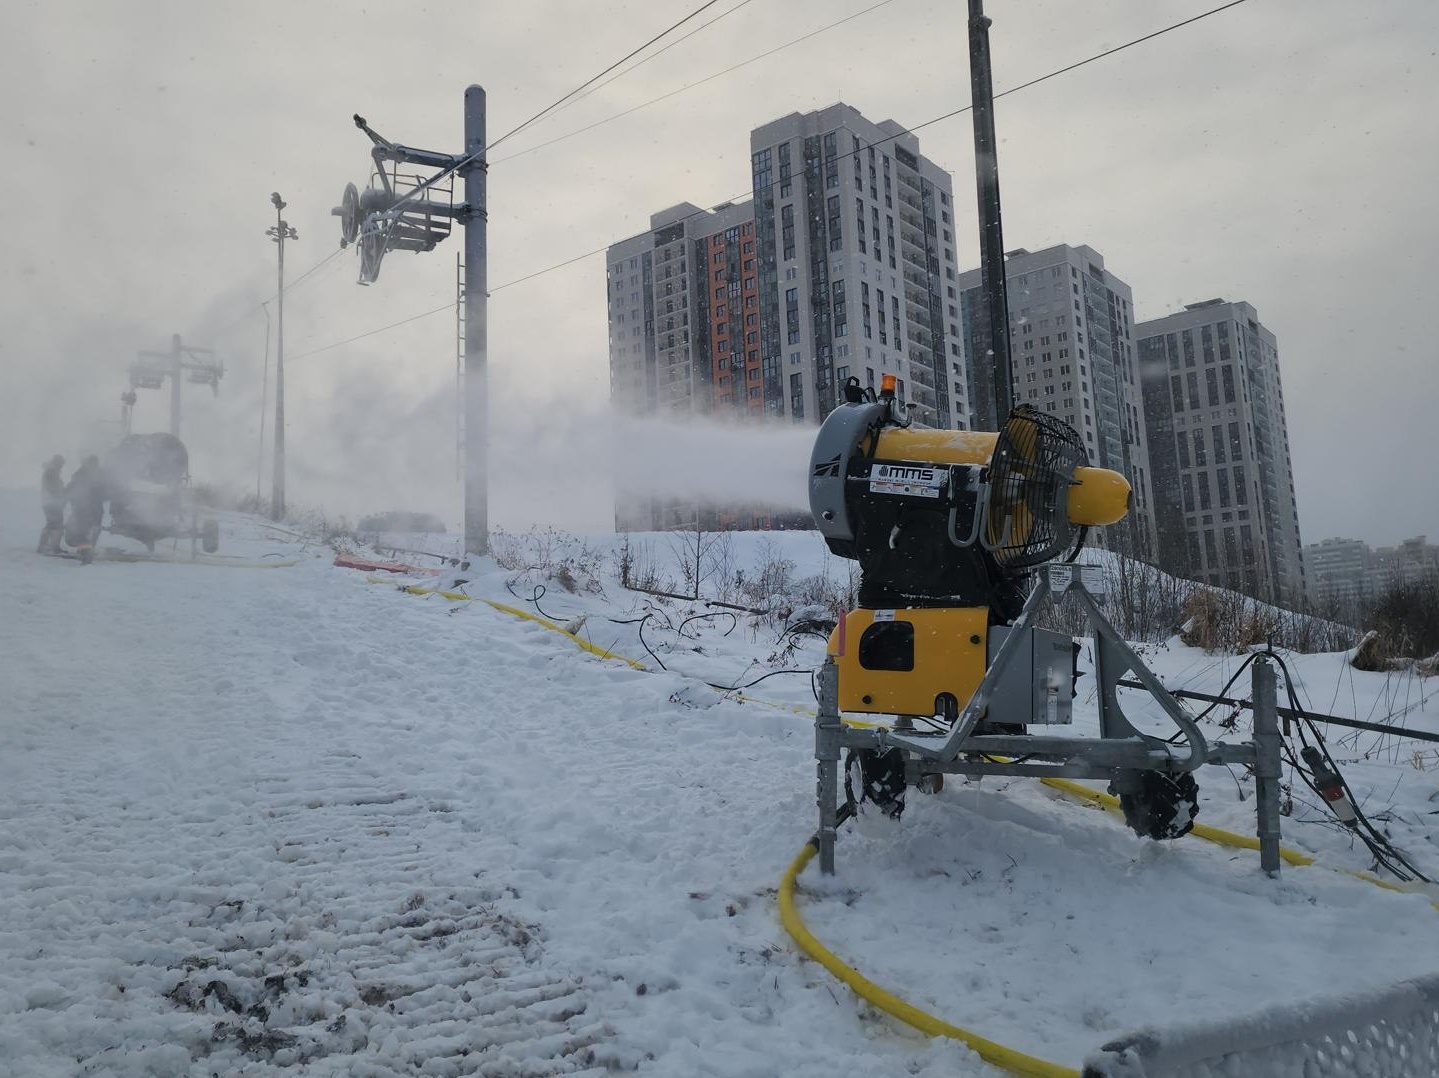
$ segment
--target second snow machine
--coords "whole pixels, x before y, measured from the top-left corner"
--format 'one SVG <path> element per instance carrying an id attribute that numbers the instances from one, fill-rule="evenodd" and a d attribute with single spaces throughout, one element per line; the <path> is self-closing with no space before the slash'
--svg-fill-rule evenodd
<path id="1" fill-rule="evenodd" d="M 159 540 L 171 538 L 198 540 L 205 553 L 215 553 L 219 546 L 218 523 L 213 517 L 202 518 L 191 489 L 186 446 L 176 437 L 168 433 L 130 434 L 105 456 L 104 465 L 110 503 L 110 531 L 142 542 L 151 552 Z"/>

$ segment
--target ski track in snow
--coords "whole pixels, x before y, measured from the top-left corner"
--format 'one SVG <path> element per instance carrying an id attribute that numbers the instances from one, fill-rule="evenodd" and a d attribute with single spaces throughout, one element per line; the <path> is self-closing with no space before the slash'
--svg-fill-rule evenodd
<path id="1" fill-rule="evenodd" d="M 303 557 L 302 565 L 270 571 L 139 564 L 76 565 L 30 555 L 31 497 L 0 497 L 0 646 L 5 684 L 0 742 L 0 1075 L 551 1075 L 635 1070 L 656 1075 L 977 1075 L 994 1073 L 959 1044 L 930 1041 L 872 1012 L 793 948 L 776 921 L 773 887 L 814 824 L 811 722 L 788 711 L 728 700 L 690 678 L 597 661 L 554 634 L 482 605 L 403 595 L 240 521 L 227 526 L 226 549 Z M 1151 1022 L 1240 1013 L 1277 999 L 1324 995 L 1339 969 L 1349 989 L 1439 969 L 1432 911 L 1422 896 L 1386 894 L 1323 870 L 1292 872 L 1272 886 L 1245 852 L 1138 841 L 1109 816 L 1057 802 L 1034 782 L 989 780 L 911 799 L 902 828 L 881 838 L 846 830 L 835 879 L 804 878 L 801 911 L 820 938 L 874 979 L 944 1018 L 1015 1047 L 1070 1065 L 1111 1035 Z M 727 683 L 774 642 L 715 620 L 690 626 L 700 642 L 651 629 L 646 637 L 671 666 Z M 589 611 L 591 639 L 647 661 L 626 607 L 554 591 L 543 603 L 558 617 Z M 1253 802 L 1238 804 L 1228 775 L 1211 767 L 1204 776 L 1204 821 L 1249 831 Z M 806 678 L 774 678 L 754 691 L 797 705 L 810 699 Z M 470 591 L 515 603 L 493 564 L 470 574 Z M 1345 864 L 1343 838 L 1302 834 Z"/>

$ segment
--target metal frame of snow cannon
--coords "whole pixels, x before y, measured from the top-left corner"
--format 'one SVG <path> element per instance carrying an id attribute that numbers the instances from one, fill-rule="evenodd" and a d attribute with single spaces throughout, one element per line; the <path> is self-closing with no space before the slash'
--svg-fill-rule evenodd
<path id="1" fill-rule="evenodd" d="M 1097 567 L 1052 563 L 1036 569 L 1036 583 L 1019 617 L 1010 627 L 973 695 L 948 729 L 931 734 L 909 729 L 846 726 L 839 711 L 839 666 L 831 655 L 818 673 L 819 705 L 815 726 L 819 827 L 816 838 L 822 873 L 834 873 L 834 842 L 842 819 L 838 801 L 842 749 L 904 752 L 906 785 L 917 786 L 927 775 L 954 774 L 1109 779 L 1122 791 L 1144 771 L 1190 772 L 1207 763 L 1252 766 L 1256 776 L 1256 809 L 1261 868 L 1273 877 L 1280 871 L 1280 743 L 1273 666 L 1262 655 L 1253 662 L 1254 740 L 1236 745 L 1207 741 L 1197 726 L 1100 611 Z M 1093 633 L 1101 738 L 972 734 L 1006 677 L 1029 681 L 1031 672 L 1010 668 L 1033 634 L 1032 622 L 1044 604 L 1071 596 L 1082 605 Z M 1168 741 L 1139 732 L 1124 714 L 1118 699 L 1119 681 L 1132 672 L 1185 736 L 1187 750 L 1181 756 Z"/>

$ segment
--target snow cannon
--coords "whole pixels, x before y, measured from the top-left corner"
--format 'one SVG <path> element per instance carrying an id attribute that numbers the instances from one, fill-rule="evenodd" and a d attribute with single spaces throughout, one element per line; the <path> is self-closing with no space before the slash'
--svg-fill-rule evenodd
<path id="1" fill-rule="evenodd" d="M 1118 472 L 1090 465 L 1079 433 L 1053 415 L 1021 404 L 995 433 L 916 428 L 887 375 L 878 393 L 849 378 L 843 400 L 816 434 L 808 487 L 813 518 L 830 551 L 859 565 L 858 606 L 838 619 L 821 673 L 817 756 L 821 764 L 821 839 L 825 834 L 826 769 L 847 747 L 844 814 L 874 811 L 896 820 L 904 809 L 906 789 L 938 790 L 944 773 L 1002 773 L 1107 778 L 1138 834 L 1169 839 L 1190 831 L 1198 805 L 1193 773 L 1210 751 L 1202 733 L 1102 615 L 1102 567 L 1074 564 L 1091 530 L 1123 521 L 1131 506 L 1131 484 Z M 1041 604 L 1073 597 L 1082 606 L 1093 635 L 1101 738 L 1039 736 L 1035 731 L 1070 724 L 1081 650 L 1070 635 L 1035 626 Z M 1141 733 L 1120 707 L 1119 679 L 1131 675 L 1146 687 L 1181 733 L 1176 739 Z M 842 714 L 888 717 L 842 726 Z"/>
<path id="2" fill-rule="evenodd" d="M 156 543 L 165 538 L 186 538 L 199 541 L 205 553 L 215 553 L 219 543 L 218 523 L 213 517 L 202 516 L 190 484 L 188 451 L 180 439 L 169 433 L 130 434 L 107 453 L 103 464 L 110 507 L 110 532 L 137 540 L 153 553 Z"/>

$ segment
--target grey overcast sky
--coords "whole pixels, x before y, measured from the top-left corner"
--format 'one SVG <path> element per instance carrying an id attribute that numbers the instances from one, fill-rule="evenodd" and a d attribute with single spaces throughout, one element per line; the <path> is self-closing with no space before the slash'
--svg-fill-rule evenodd
<path id="1" fill-rule="evenodd" d="M 196 476 L 254 486 L 266 317 L 256 306 L 274 290 L 271 190 L 281 191 L 300 239 L 287 250 L 292 278 L 337 248 L 339 226 L 329 214 L 346 182 L 365 183 L 368 143 L 349 120 L 358 111 L 391 140 L 445 151 L 460 149 L 462 90 L 473 81 L 487 87 L 492 135 L 505 131 L 697 6 L 698 0 L 394 3 L 6 1 L 0 19 L 0 170 L 8 251 L 0 263 L 0 485 L 30 485 L 50 452 L 75 453 L 113 431 L 127 367 L 137 349 L 166 348 L 171 333 L 216 349 L 228 367 L 219 394 L 187 388 L 185 430 Z M 1343 534 L 1383 545 L 1420 532 L 1439 538 L 1439 482 L 1434 477 L 1439 376 L 1429 307 L 1439 272 L 1438 6 L 1431 0 L 1249 0 L 1238 7 L 1008 98 L 997 105 L 1007 247 L 1089 243 L 1132 288 L 1141 320 L 1211 297 L 1250 300 L 1279 341 L 1303 540 Z M 645 229 L 650 213 L 683 200 L 709 206 L 747 191 L 749 129 L 772 118 L 844 100 L 872 119 L 915 125 L 969 102 L 964 4 L 956 0 L 895 0 L 780 53 L 552 146 L 512 155 L 667 93 L 874 4 L 875 0 L 751 0 L 711 27 L 495 149 L 490 175 L 490 346 L 495 437 L 493 518 L 510 528 L 542 523 L 603 530 L 611 519 L 602 460 L 614 447 L 602 404 L 608 386 L 603 257 L 593 257 L 507 289 L 503 283 Z M 307 358 L 299 354 L 451 301 L 458 235 L 430 254 L 391 253 L 374 288 L 357 287 L 354 251 L 335 257 L 286 296 L 291 501 L 348 513 L 394 505 L 459 515 L 453 441 L 454 315 L 448 311 Z M 991 0 L 996 89 L 1003 89 L 1216 5 L 1218 0 Z M 954 173 L 956 193 L 973 192 L 971 121 L 966 113 L 920 131 L 921 151 Z M 142 391 L 135 429 L 164 429 L 168 395 Z M 960 246 L 977 265 L 972 194 L 960 194 Z M 700 22 L 740 3 L 722 0 Z"/>

